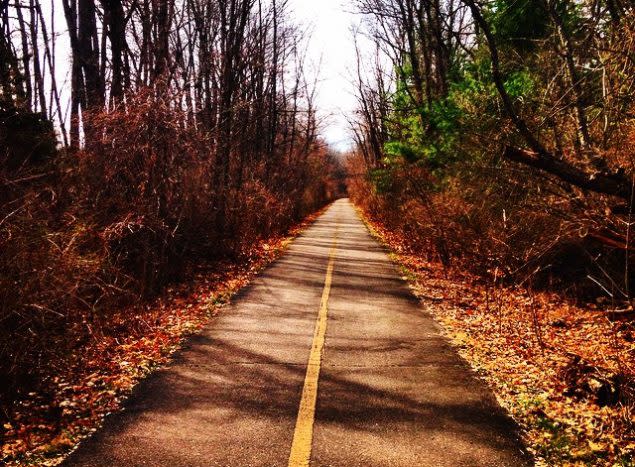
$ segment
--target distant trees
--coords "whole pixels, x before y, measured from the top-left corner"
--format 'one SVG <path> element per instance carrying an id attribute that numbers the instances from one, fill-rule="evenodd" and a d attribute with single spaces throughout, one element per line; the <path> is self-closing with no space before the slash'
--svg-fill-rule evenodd
<path id="1" fill-rule="evenodd" d="M 358 10 L 366 19 L 366 32 L 382 53 L 371 79 L 361 72 L 359 83 L 360 117 L 355 127 L 361 156 L 370 174 L 366 184 L 358 184 L 359 197 L 371 193 L 377 210 L 424 209 L 426 219 L 413 216 L 403 228 L 421 230 L 423 236 L 446 239 L 432 247 L 456 257 L 477 255 L 484 271 L 507 271 L 508 276 L 523 277 L 536 269 L 553 275 L 562 252 L 577 248 L 587 264 L 575 273 L 589 276 L 617 296 L 630 298 L 632 249 L 631 219 L 633 189 L 632 140 L 632 67 L 634 10 L 632 2 L 465 0 L 357 0 Z M 454 239 L 458 230 L 465 240 Z M 436 202 L 446 207 L 439 212 Z"/>

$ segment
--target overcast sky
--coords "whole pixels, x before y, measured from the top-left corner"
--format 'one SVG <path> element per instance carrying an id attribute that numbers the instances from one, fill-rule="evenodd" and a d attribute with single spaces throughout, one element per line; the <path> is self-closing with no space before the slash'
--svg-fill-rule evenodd
<path id="1" fill-rule="evenodd" d="M 289 0 L 288 6 L 293 19 L 311 32 L 307 60 L 315 66 L 321 63 L 320 76 L 316 105 L 319 110 L 319 115 L 324 121 L 322 134 L 331 145 L 341 150 L 345 150 L 353 144 L 346 116 L 351 114 L 356 105 L 352 80 L 355 73 L 355 50 L 352 36 L 350 31 L 352 26 L 359 23 L 359 17 L 352 13 L 352 2 L 345 0 Z"/>

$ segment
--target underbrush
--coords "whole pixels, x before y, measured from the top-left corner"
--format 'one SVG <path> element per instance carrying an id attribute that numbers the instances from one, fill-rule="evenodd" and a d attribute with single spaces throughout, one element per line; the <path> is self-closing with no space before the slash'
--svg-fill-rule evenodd
<path id="1" fill-rule="evenodd" d="M 393 166 L 369 170 L 358 157 L 354 156 L 349 161 L 349 173 L 366 174 L 349 178 L 349 192 L 352 200 L 368 214 L 410 240 L 407 247 L 410 252 L 439 262 L 449 269 L 465 269 L 492 283 L 510 285 L 524 285 L 535 289 L 556 291 L 569 298 L 583 302 L 598 300 L 617 309 L 630 310 L 630 292 L 634 278 L 628 266 L 632 259 L 632 252 L 626 246 L 630 234 L 628 213 L 614 214 L 615 200 L 595 195 L 568 191 L 564 187 L 529 170 L 520 170 L 504 165 L 499 167 L 461 166 L 438 177 L 422 166 L 413 165 Z"/>
<path id="2" fill-rule="evenodd" d="M 495 283 L 466 269 L 444 267 L 437 257 L 427 255 L 417 248 L 417 239 L 386 223 L 373 212 L 362 209 L 362 214 L 374 234 L 395 252 L 395 260 L 403 266 L 405 276 L 428 311 L 441 323 L 446 334 L 477 373 L 488 381 L 502 406 L 507 409 L 523 428 L 525 442 L 535 457 L 537 465 L 548 466 L 631 466 L 635 461 L 635 328 L 627 315 L 608 312 L 599 304 L 576 305 L 558 293 L 533 290 L 525 286 Z"/>
<path id="3" fill-rule="evenodd" d="M 216 184 L 218 169 L 212 134 L 197 128 L 184 112 L 174 107 L 175 99 L 148 90 L 129 97 L 125 107 L 87 116 L 92 137 L 79 152 L 57 150 L 52 125 L 33 113 L 20 118 L 19 132 L 26 137 L 18 142 L 10 124 L 21 114 L 17 110 L 0 120 L 0 381 L 0 417 L 3 423 L 9 419 L 14 400 L 47 388 L 46 378 L 57 359 L 74 354 L 89 342 L 97 342 L 119 322 L 128 320 L 119 311 L 156 297 L 167 285 L 181 281 L 188 265 L 228 260 L 238 264 L 253 259 L 254 248 L 266 239 L 278 236 L 295 223 L 333 198 L 332 161 L 327 151 L 316 142 L 297 141 L 301 148 L 288 148 L 281 143 L 277 160 L 260 162 L 233 151 L 225 185 Z M 292 150 L 302 155 L 292 162 L 281 152 Z"/>
<path id="4" fill-rule="evenodd" d="M 156 368 L 167 363 L 186 337 L 200 330 L 219 309 L 260 270 L 276 258 L 284 249 L 289 241 L 313 221 L 320 213 L 314 213 L 282 235 L 274 235 L 253 244 L 240 260 L 219 260 L 207 263 L 190 264 L 185 269 L 181 283 L 167 287 L 157 299 L 148 302 L 115 309 L 95 322 L 91 332 L 81 321 L 69 322 L 69 327 L 57 336 L 59 346 L 67 351 L 49 354 L 47 367 L 41 372 L 42 383 L 37 388 L 17 398 L 3 424 L 3 433 L 0 461 L 4 465 L 58 465 L 74 446 L 97 429 L 106 415 L 117 410 L 136 384 Z M 70 338 L 72 346 L 64 345 Z"/>

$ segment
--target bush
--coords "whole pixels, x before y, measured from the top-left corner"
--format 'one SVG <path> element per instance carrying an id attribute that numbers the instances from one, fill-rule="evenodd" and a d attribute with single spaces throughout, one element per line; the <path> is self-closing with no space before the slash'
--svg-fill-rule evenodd
<path id="1" fill-rule="evenodd" d="M 113 311 L 159 293 L 167 283 L 181 279 L 186 265 L 228 257 L 238 260 L 251 253 L 259 240 L 284 231 L 303 216 L 328 202 L 331 164 L 325 152 L 316 147 L 306 159 L 278 165 L 267 174 L 262 162 L 252 162 L 243 169 L 250 176 L 239 185 L 233 178 L 228 186 L 215 186 L 215 153 L 211 135 L 197 128 L 174 103 L 179 101 L 172 96 L 161 97 L 149 89 L 127 98 L 126 106 L 88 116 L 91 138 L 79 153 L 57 152 L 51 124 L 35 114 L 10 114 L 15 122 L 0 121 L 0 141 L 4 146 L 0 161 L 0 377 L 4 383 L 2 395 L 12 399 L 16 390 L 28 391 L 40 383 L 55 355 L 63 355 L 99 335 Z M 226 227 L 220 230 L 217 215 L 219 203 L 227 203 Z M 23 134 L 10 133 L 13 124 L 24 130 Z"/>
<path id="2" fill-rule="evenodd" d="M 553 194 L 557 188 L 527 171 L 514 179 L 504 166 L 488 170 L 471 167 L 468 173 L 456 172 L 441 183 L 423 166 L 403 165 L 369 171 L 366 178 L 358 177 L 348 179 L 351 198 L 373 218 L 408 240 L 409 251 L 458 270 L 467 270 L 488 279 L 510 284 L 520 283 L 563 290 L 574 288 L 577 296 L 594 296 L 605 292 L 586 277 L 594 274 L 604 281 L 623 274 L 624 257 L 618 249 L 607 250 L 606 245 L 593 236 L 585 235 L 591 227 L 601 225 L 601 220 L 588 218 L 574 205 Z M 362 157 L 354 157 L 349 162 L 349 173 L 364 173 Z"/>

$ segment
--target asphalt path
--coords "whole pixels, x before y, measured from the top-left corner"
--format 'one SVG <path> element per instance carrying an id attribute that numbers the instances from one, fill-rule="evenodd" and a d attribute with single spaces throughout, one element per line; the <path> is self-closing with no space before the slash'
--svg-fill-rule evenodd
<path id="1" fill-rule="evenodd" d="M 109 416 L 102 429 L 84 443 L 66 462 L 67 466 L 518 466 L 529 465 L 515 426 L 489 391 L 442 336 L 438 326 L 414 298 L 381 245 L 371 237 L 348 200 L 339 200 L 294 242 L 282 256 L 239 293 L 199 336 L 194 337 L 171 365 L 141 382 L 120 413 Z"/>

